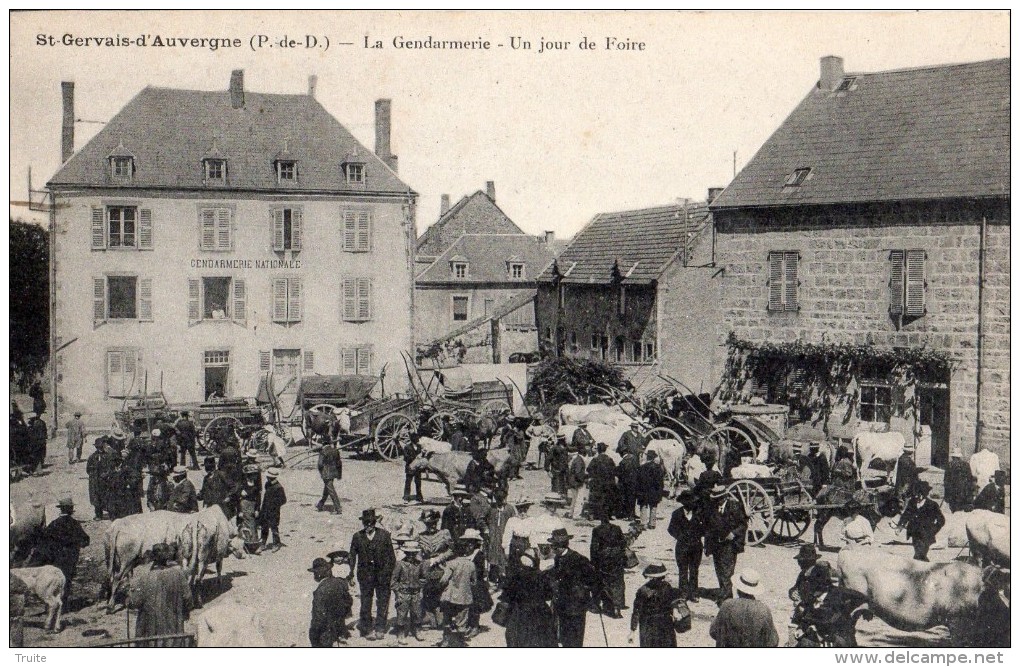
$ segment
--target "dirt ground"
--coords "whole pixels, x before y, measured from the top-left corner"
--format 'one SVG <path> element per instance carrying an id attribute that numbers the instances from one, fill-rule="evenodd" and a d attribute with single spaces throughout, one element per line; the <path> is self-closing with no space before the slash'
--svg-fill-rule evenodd
<path id="1" fill-rule="evenodd" d="M 361 527 L 358 518 L 364 508 L 375 507 L 389 527 L 418 518 L 423 506 L 402 504 L 403 464 L 346 458 L 343 479 L 339 486 L 344 511 L 340 517 L 314 510 L 323 486 L 311 460 L 285 469 L 280 478 L 289 499 L 282 512 L 282 536 L 286 547 L 277 552 L 224 561 L 224 577 L 218 582 L 207 581 L 207 609 L 224 600 L 233 600 L 262 614 L 269 646 L 308 646 L 307 632 L 314 581 L 307 570 L 313 559 L 337 548 L 349 548 L 352 534 Z M 64 614 L 64 630 L 55 636 L 42 632 L 43 608 L 37 603 L 31 606 L 25 632 L 26 647 L 88 646 L 127 638 L 127 612 L 106 615 L 104 601 L 97 600 L 105 576 L 104 534 L 111 522 L 91 520 L 84 462 L 69 467 L 63 441 L 50 442 L 46 467 L 42 473 L 11 485 L 11 497 L 15 504 L 34 496 L 45 504 L 48 521 L 57 516 L 56 500 L 69 492 L 78 508 L 77 515 L 93 542 L 85 551 L 72 590 L 71 609 Z M 738 559 L 738 568 L 753 567 L 762 575 L 763 600 L 771 610 L 781 642 L 785 642 L 792 604 L 786 595 L 798 572 L 794 557 L 800 543 L 749 547 Z M 640 573 L 652 561 L 666 565 L 675 586 L 677 569 L 673 557 L 673 542 L 666 532 L 669 515 L 676 505 L 666 500 L 659 508 L 660 520 L 655 530 L 644 532 L 634 545 L 641 564 L 626 575 L 627 600 L 644 581 Z M 902 633 L 876 620 L 858 624 L 858 642 L 863 646 L 931 646 L 946 644 L 945 632 Z M 588 614 L 585 646 L 625 646 L 629 627 L 629 610 L 621 620 Z M 677 637 L 680 646 L 713 646 L 708 630 L 717 606 L 705 596 L 693 606 L 693 629 Z M 521 492 L 534 500 L 549 490 L 549 478 L 543 471 L 523 471 L 524 479 L 512 483 L 511 498 Z M 504 629 L 493 624 L 486 613 L 481 622 L 487 630 L 469 642 L 473 646 L 505 646 Z M 911 556 L 912 548 L 898 540 L 883 522 L 876 534 L 878 544 L 894 553 Z M 587 556 L 592 522 L 567 521 L 574 536 L 572 547 Z M 699 581 L 704 594 L 717 588 L 712 559 L 703 560 Z M 437 483 L 425 483 L 426 505 L 439 506 L 446 501 L 445 487 Z M 368 642 L 354 634 L 350 646 L 396 646 L 395 638 L 390 634 L 384 642 Z M 839 522 L 834 519 L 826 529 L 826 542 L 838 545 Z M 932 560 L 952 560 L 960 549 L 933 549 Z M 440 638 L 440 631 L 423 631 L 420 646 L 435 644 Z M 202 472 L 188 472 L 193 483 L 200 488 Z M 359 603 L 355 585 L 355 605 L 351 622 L 356 621 Z M 835 562 L 834 550 L 825 553 L 825 559 Z M 87 444 L 83 457 L 92 452 L 91 444 Z"/>

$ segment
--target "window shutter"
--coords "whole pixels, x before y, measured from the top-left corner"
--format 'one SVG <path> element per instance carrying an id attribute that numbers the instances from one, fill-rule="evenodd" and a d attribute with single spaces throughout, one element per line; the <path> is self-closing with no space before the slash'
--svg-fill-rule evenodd
<path id="1" fill-rule="evenodd" d="M 371 222 L 370 215 L 368 211 L 357 212 L 357 222 L 356 249 L 361 252 L 368 252 L 371 248 Z"/>
<path id="2" fill-rule="evenodd" d="M 371 375 L 372 363 L 372 346 L 366 346 L 357 349 L 357 373 L 361 375 Z"/>
<path id="3" fill-rule="evenodd" d="M 903 312 L 904 298 L 904 252 L 901 250 L 891 250 L 890 255 L 889 307 L 889 312 L 900 316 Z"/>
<path id="4" fill-rule="evenodd" d="M 272 320 L 276 322 L 283 322 L 287 321 L 287 291 L 288 287 L 286 278 L 273 278 L 272 303 Z"/>
<path id="5" fill-rule="evenodd" d="M 348 251 L 354 251 L 356 248 L 356 213 L 352 211 L 341 211 L 343 230 L 343 250 Z"/>
<path id="6" fill-rule="evenodd" d="M 350 375 L 357 374 L 357 353 L 356 349 L 350 348 L 341 348 L 341 366 L 340 370 L 341 374 Z"/>
<path id="7" fill-rule="evenodd" d="M 769 271 L 768 288 L 769 292 L 768 311 L 778 311 L 783 310 L 783 253 L 769 253 Z"/>
<path id="8" fill-rule="evenodd" d="M 357 284 L 355 279 L 344 279 L 342 282 L 342 309 L 344 321 L 352 321 L 356 320 L 357 314 Z"/>
<path id="9" fill-rule="evenodd" d="M 233 317 L 234 321 L 244 323 L 246 319 L 246 292 L 245 281 L 242 279 L 233 279 Z"/>
<path id="10" fill-rule="evenodd" d="M 272 242 L 274 251 L 283 251 L 285 247 L 284 230 L 284 209 L 275 209 L 273 213 Z"/>
<path id="11" fill-rule="evenodd" d="M 94 286 L 94 327 L 106 321 L 106 282 L 105 278 L 97 278 L 93 280 Z"/>
<path id="12" fill-rule="evenodd" d="M 925 254 L 923 250 L 908 250 L 906 254 L 906 315 L 913 317 L 922 317 L 925 313 Z"/>
<path id="13" fill-rule="evenodd" d="M 153 249 L 153 238 L 152 215 L 151 209 L 139 209 L 139 233 L 138 237 L 139 241 L 138 249 L 149 250 Z"/>
<path id="14" fill-rule="evenodd" d="M 139 307 L 138 305 L 139 320 L 144 321 L 153 321 L 152 302 L 152 278 L 139 279 Z"/>
<path id="15" fill-rule="evenodd" d="M 271 351 L 259 351 L 259 372 L 269 372 L 271 369 Z"/>
<path id="16" fill-rule="evenodd" d="M 229 208 L 221 208 L 216 210 L 217 219 L 216 224 L 217 229 L 216 248 L 220 250 L 228 250 L 232 248 L 231 219 L 231 212 Z"/>
<path id="17" fill-rule="evenodd" d="M 303 372 L 314 372 L 314 352 L 311 350 L 305 350 L 303 353 Z"/>
<path id="18" fill-rule="evenodd" d="M 301 249 L 303 232 L 302 217 L 302 209 L 292 209 L 292 216 L 291 248 L 296 251 Z"/>
<path id="19" fill-rule="evenodd" d="M 799 254 L 795 252 L 786 252 L 785 257 L 785 309 L 794 311 L 799 310 L 798 295 L 799 282 L 798 277 Z"/>
<path id="20" fill-rule="evenodd" d="M 188 279 L 188 315 L 189 325 L 201 320 L 201 282 L 197 279 Z"/>
<path id="21" fill-rule="evenodd" d="M 371 280 L 367 278 L 363 278 L 357 280 L 357 290 L 358 288 L 357 301 L 358 305 L 357 316 L 358 320 L 366 321 L 371 319 Z"/>
<path id="22" fill-rule="evenodd" d="M 105 213 L 103 207 L 92 207 L 91 238 L 91 249 L 105 249 Z"/>
<path id="23" fill-rule="evenodd" d="M 302 318 L 302 308 L 301 279 L 292 277 L 287 280 L 289 294 L 288 295 L 288 312 L 287 319 L 291 322 L 300 322 Z"/>
<path id="24" fill-rule="evenodd" d="M 214 209 L 202 209 L 200 215 L 200 248 L 206 250 L 211 250 L 215 249 L 216 237 L 216 213 Z"/>
<path id="25" fill-rule="evenodd" d="M 107 397 L 121 395 L 122 393 L 121 388 L 123 380 L 123 374 L 122 370 L 123 364 L 123 353 L 119 351 L 107 351 L 106 385 L 106 393 Z"/>

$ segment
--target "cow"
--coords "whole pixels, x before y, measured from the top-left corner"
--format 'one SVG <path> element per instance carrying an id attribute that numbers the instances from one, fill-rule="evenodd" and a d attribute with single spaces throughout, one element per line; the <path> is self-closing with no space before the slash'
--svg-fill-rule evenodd
<path id="1" fill-rule="evenodd" d="M 1000 462 L 997 454 L 988 450 L 981 450 L 970 457 L 969 463 L 972 474 L 976 481 L 976 488 L 979 490 L 985 487 L 991 480 L 995 471 L 1000 470 Z"/>
<path id="2" fill-rule="evenodd" d="M 114 520 L 105 534 L 105 551 L 110 590 L 107 613 L 112 613 L 115 607 L 115 599 L 127 582 L 133 569 L 142 562 L 155 544 L 167 544 L 174 548 L 178 562 L 187 570 L 192 566 L 195 553 L 194 529 L 190 518 L 196 515 L 162 510 L 132 515 Z"/>
<path id="3" fill-rule="evenodd" d="M 974 631 L 973 622 L 982 588 L 982 569 L 962 562 L 932 563 L 919 561 L 873 548 L 857 548 L 840 550 L 837 560 L 837 568 L 842 585 L 865 596 L 868 600 L 869 611 L 894 628 L 905 631 L 925 630 L 940 625 L 948 627 L 956 645 L 967 645 Z"/>
<path id="4" fill-rule="evenodd" d="M 194 553 L 191 570 L 191 586 L 196 595 L 196 604 L 201 607 L 201 598 L 198 587 L 209 565 L 215 564 L 218 584 L 222 575 L 222 560 L 229 555 L 233 555 L 237 558 L 243 558 L 243 549 L 236 524 L 228 519 L 219 505 L 214 505 L 193 514 L 185 515 L 191 518 L 194 538 Z"/>
<path id="5" fill-rule="evenodd" d="M 686 455 L 686 448 L 682 442 L 672 439 L 656 439 L 649 441 L 644 452 L 653 451 L 657 454 L 657 459 L 663 467 L 665 472 L 665 487 L 672 497 L 676 491 L 683 478 L 683 466 Z"/>
<path id="6" fill-rule="evenodd" d="M 448 493 L 452 492 L 453 487 L 461 481 L 466 473 L 468 465 L 471 460 L 471 454 L 467 452 L 452 452 L 432 454 L 424 453 L 413 461 L 410 466 L 410 472 L 429 472 L 435 474 L 446 485 Z M 510 460 L 510 452 L 506 449 L 495 449 L 487 452 L 487 459 L 493 466 L 498 477 L 504 477 L 508 472 Z"/>
<path id="7" fill-rule="evenodd" d="M 992 564 L 1005 568 L 1010 568 L 1010 518 L 1002 514 L 985 510 L 974 510 L 966 514 L 966 522 L 965 527 L 972 557 L 979 565 L 986 566 Z"/>
<path id="8" fill-rule="evenodd" d="M 864 480 L 864 472 L 876 460 L 884 463 L 887 471 L 894 469 L 895 465 L 905 446 L 905 440 L 901 432 L 891 431 L 886 433 L 860 432 L 854 435 L 853 444 L 858 473 L 858 478 L 863 484 Z"/>
<path id="9" fill-rule="evenodd" d="M 495 418 L 489 415 L 471 416 L 464 414 L 459 417 L 463 426 L 465 435 L 471 440 L 476 442 L 485 449 L 490 449 L 492 439 L 500 433 L 500 427 Z"/>
<path id="10" fill-rule="evenodd" d="M 425 436 L 421 436 L 419 440 L 419 445 L 421 446 L 423 454 L 428 455 L 443 453 L 453 452 L 451 443 L 435 439 Z"/>
<path id="11" fill-rule="evenodd" d="M 234 601 L 219 602 L 205 610 L 195 619 L 197 646 L 201 648 L 260 648 L 268 646 L 264 633 L 263 620 L 257 612 Z"/>
<path id="12" fill-rule="evenodd" d="M 626 412 L 619 404 L 611 406 L 601 403 L 580 405 L 574 404 L 565 404 L 561 406 L 558 412 L 559 425 L 564 426 L 569 424 L 576 425 L 582 422 L 628 426 L 635 418 Z"/>
<path id="13" fill-rule="evenodd" d="M 44 505 L 36 500 L 31 498 L 25 501 L 12 502 L 9 508 L 9 518 L 10 522 L 9 537 L 10 565 L 21 565 L 28 559 L 37 541 L 47 524 Z"/>
<path id="14" fill-rule="evenodd" d="M 17 578 L 37 597 L 46 605 L 47 615 L 45 630 L 50 633 L 59 633 L 61 629 L 61 619 L 62 601 L 67 582 L 63 573 L 56 567 L 49 564 L 37 567 L 15 568 L 10 569 L 10 574 Z"/>

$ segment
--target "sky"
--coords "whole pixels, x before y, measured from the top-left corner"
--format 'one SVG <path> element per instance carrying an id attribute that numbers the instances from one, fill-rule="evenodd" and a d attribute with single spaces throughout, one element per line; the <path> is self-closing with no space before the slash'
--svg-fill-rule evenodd
<path id="1" fill-rule="evenodd" d="M 842 55 L 847 72 L 866 72 L 1009 57 L 1009 17 L 1007 12 L 497 12 L 40 12 L 11 14 L 10 121 L 10 199 L 26 201 L 28 167 L 37 189 L 57 171 L 60 159 L 61 81 L 75 81 L 76 148 L 80 148 L 144 86 L 225 91 L 232 69 L 244 69 L 246 89 L 266 93 L 304 93 L 310 74 L 318 77 L 316 98 L 370 150 L 374 147 L 374 100 L 387 97 L 393 101 L 393 150 L 399 157 L 399 176 L 419 194 L 418 233 L 437 220 L 442 193 L 456 201 L 494 181 L 497 204 L 526 232 L 555 231 L 559 239 L 572 236 L 596 213 L 670 204 L 680 198 L 703 200 L 709 187 L 724 187 L 817 82 L 821 56 Z M 240 39 L 238 48 L 62 45 L 63 38 L 148 36 Z M 398 49 L 394 42 L 428 39 L 490 41 L 489 50 Z M 40 216 L 12 204 L 12 217 Z M 273 47 L 250 47 L 263 34 Z M 316 48 L 303 48 L 307 35 L 316 37 Z M 564 47 L 542 51 L 542 40 Z M 294 47 L 278 46 L 284 38 L 300 43 Z M 579 48 L 583 39 L 596 48 Z"/>

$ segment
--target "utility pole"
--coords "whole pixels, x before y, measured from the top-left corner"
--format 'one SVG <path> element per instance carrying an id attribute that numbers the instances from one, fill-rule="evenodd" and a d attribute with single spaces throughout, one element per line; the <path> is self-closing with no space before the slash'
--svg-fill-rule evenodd
<path id="1" fill-rule="evenodd" d="M 733 152 L 733 178 L 735 178 L 736 174 L 736 168 L 737 152 L 735 149 Z"/>

